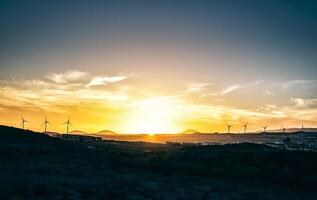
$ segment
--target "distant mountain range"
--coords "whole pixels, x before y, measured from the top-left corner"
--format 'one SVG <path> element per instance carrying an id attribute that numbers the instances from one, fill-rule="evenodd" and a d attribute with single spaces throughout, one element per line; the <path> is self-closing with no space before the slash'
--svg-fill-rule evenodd
<path id="1" fill-rule="evenodd" d="M 190 134 L 201 133 L 199 131 L 192 129 L 187 129 L 183 131 L 179 134 Z"/>
<path id="2" fill-rule="evenodd" d="M 110 135 L 117 135 L 119 134 L 115 132 L 110 130 L 104 130 L 100 131 L 96 134 Z"/>
<path id="3" fill-rule="evenodd" d="M 104 136 L 108 135 L 109 136 L 121 135 L 122 134 L 109 130 L 102 130 L 98 132 L 94 133 L 88 133 L 84 131 L 78 130 L 74 130 L 69 132 L 70 134 L 83 135 L 89 135 L 100 136 Z M 185 135 L 194 134 L 198 134 L 202 133 L 198 131 L 193 129 L 187 129 L 183 131 L 178 134 L 187 134 Z M 297 132 L 301 132 L 303 130 L 300 128 L 289 128 L 285 129 L 286 134 L 287 133 Z M 282 127 L 281 129 L 277 129 L 267 130 L 267 132 L 276 133 L 282 133 L 283 131 Z M 304 132 L 317 132 L 317 128 L 304 128 Z M 48 132 L 45 134 L 52 136 L 57 134 L 61 134 L 62 133 L 52 132 Z M 262 133 L 263 131 L 264 130 L 259 130 L 255 132 L 253 133 Z"/>
<path id="4" fill-rule="evenodd" d="M 78 130 L 74 130 L 69 132 L 71 134 L 84 135 L 88 134 L 89 133 L 82 131 Z"/>
<path id="5" fill-rule="evenodd" d="M 94 133 L 88 133 L 84 131 L 78 130 L 74 130 L 69 132 L 70 134 L 83 135 L 117 135 L 119 134 L 115 132 L 110 130 L 104 130 Z"/>

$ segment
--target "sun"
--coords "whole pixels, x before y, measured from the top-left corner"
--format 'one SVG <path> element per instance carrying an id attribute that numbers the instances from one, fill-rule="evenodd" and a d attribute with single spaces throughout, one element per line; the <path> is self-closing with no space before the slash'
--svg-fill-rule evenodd
<path id="1" fill-rule="evenodd" d="M 179 130 L 177 126 L 177 118 L 178 114 L 173 108 L 172 102 L 167 99 L 163 98 L 151 98 L 153 99 L 148 99 L 140 101 L 135 102 L 134 107 L 129 116 L 128 122 L 126 128 L 129 133 L 144 133 L 148 134 L 167 133 L 175 133 Z"/>

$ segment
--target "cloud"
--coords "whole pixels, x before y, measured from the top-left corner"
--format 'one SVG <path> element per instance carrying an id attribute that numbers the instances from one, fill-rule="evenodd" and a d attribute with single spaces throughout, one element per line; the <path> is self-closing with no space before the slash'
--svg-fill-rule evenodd
<path id="1" fill-rule="evenodd" d="M 317 80 L 292 80 L 294 81 L 289 81 L 282 84 L 282 88 L 286 89 L 292 87 L 300 85 L 317 85 Z"/>
<path id="2" fill-rule="evenodd" d="M 221 92 L 221 95 L 223 95 L 227 94 L 231 92 L 242 88 L 242 86 L 238 85 L 234 85 L 230 86 L 230 87 L 226 89 Z"/>
<path id="3" fill-rule="evenodd" d="M 117 102 L 125 101 L 129 99 L 129 94 L 121 89 L 116 87 L 113 87 L 106 91 L 104 88 L 92 87 L 83 87 L 89 78 L 88 73 L 77 71 L 68 71 L 62 74 L 54 73 L 50 74 L 43 79 L 39 79 L 2 81 L 0 83 L 0 104 L 15 107 L 20 107 L 25 109 L 34 108 L 42 110 L 50 109 L 56 111 L 62 112 L 64 108 L 70 105 L 76 105 L 85 102 L 93 102 L 97 104 L 114 104 Z M 125 76 L 120 76 L 106 77 L 101 77 L 101 80 L 93 79 L 90 81 L 90 85 L 97 85 L 105 83 L 112 83 L 120 81 L 126 78 Z M 5 107 L 0 106 L 1 110 Z"/>
<path id="4" fill-rule="evenodd" d="M 264 81 L 256 81 L 254 82 L 249 83 L 242 85 L 237 85 L 239 84 L 233 85 L 231 86 L 221 92 L 221 95 L 225 95 L 234 91 L 246 88 L 252 86 L 258 85 Z"/>
<path id="5" fill-rule="evenodd" d="M 96 77 L 91 80 L 86 86 L 88 87 L 93 86 L 97 86 L 104 85 L 110 83 L 115 83 L 123 80 L 127 78 L 126 76 L 114 76 L 108 77 L 110 76 L 107 76 L 103 77 Z"/>
<path id="6" fill-rule="evenodd" d="M 264 94 L 269 95 L 267 96 L 271 96 L 274 95 L 272 91 L 268 90 L 264 90 Z"/>
<path id="7" fill-rule="evenodd" d="M 32 79 L 34 80 L 28 80 L 24 82 L 24 85 L 30 87 L 35 87 L 33 86 L 38 87 L 47 87 L 49 84 L 47 82 L 40 80 Z"/>
<path id="8" fill-rule="evenodd" d="M 192 84 L 191 84 L 187 86 L 187 90 L 185 91 L 189 92 L 193 92 L 201 90 L 203 87 L 210 85 L 210 83 L 194 83 Z"/>
<path id="9" fill-rule="evenodd" d="M 81 79 L 87 75 L 88 75 L 88 73 L 79 71 L 68 71 L 64 73 L 53 73 L 46 76 L 46 78 L 56 83 L 65 83 L 70 82 L 77 81 Z"/>
<path id="10" fill-rule="evenodd" d="M 306 108 L 313 109 L 317 108 L 317 99 L 312 99 L 296 98 L 291 98 L 291 101 L 294 106 L 295 104 L 295 107 L 302 108 Z"/>
<path id="11" fill-rule="evenodd" d="M 27 111 L 31 112 L 46 111 L 51 111 L 57 113 L 63 113 L 71 111 L 75 112 L 79 112 L 84 116 L 88 113 L 103 113 L 99 110 L 111 109 L 114 112 L 118 112 L 137 109 L 141 107 L 145 110 L 152 107 L 161 109 L 162 105 L 167 110 L 172 110 L 174 115 L 179 118 L 180 123 L 187 122 L 195 124 L 220 124 L 227 120 L 239 122 L 240 119 L 246 119 L 251 120 L 255 129 L 260 126 L 263 122 L 268 122 L 272 125 L 279 125 L 283 122 L 290 124 L 296 124 L 300 119 L 307 123 L 316 124 L 317 99 L 295 98 L 287 98 L 288 102 L 283 105 L 284 101 L 268 102 L 272 104 L 246 107 L 242 107 L 237 104 L 229 106 L 224 100 L 224 95 L 241 90 L 254 89 L 261 81 L 234 84 L 215 93 L 208 92 L 210 83 L 203 83 L 201 82 L 189 84 L 186 88 L 188 92 L 194 92 L 184 94 L 184 88 L 179 91 L 175 90 L 162 93 L 152 90 L 150 86 L 139 85 L 139 82 L 135 85 L 109 84 L 119 82 L 126 79 L 131 75 L 121 76 L 106 76 L 104 75 L 96 76 L 82 72 L 69 71 L 63 74 L 51 74 L 50 79 L 41 79 L 0 81 L 0 107 L 1 113 L 10 113 Z M 271 95 L 271 91 L 261 87 L 258 91 Z M 93 86 L 108 85 L 107 87 L 89 87 Z M 197 98 L 195 97 L 212 97 L 214 98 Z M 225 117 L 230 113 L 230 118 Z M 128 87 L 133 89 L 121 89 Z M 208 94 L 203 94 L 206 90 Z M 276 91 L 274 95 L 279 95 Z"/>

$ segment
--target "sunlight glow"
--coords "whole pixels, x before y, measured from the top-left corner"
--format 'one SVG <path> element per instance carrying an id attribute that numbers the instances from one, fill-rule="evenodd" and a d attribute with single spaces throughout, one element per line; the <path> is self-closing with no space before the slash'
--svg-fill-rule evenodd
<path id="1" fill-rule="evenodd" d="M 130 133 L 145 133 L 149 134 L 166 133 L 176 133 L 179 129 L 176 124 L 177 120 L 178 114 L 173 108 L 173 103 L 167 99 L 161 98 L 153 98 L 151 99 L 142 100 L 134 103 L 134 110 L 129 117 L 129 121 L 126 126 L 125 126 L 127 130 L 130 130 Z"/>

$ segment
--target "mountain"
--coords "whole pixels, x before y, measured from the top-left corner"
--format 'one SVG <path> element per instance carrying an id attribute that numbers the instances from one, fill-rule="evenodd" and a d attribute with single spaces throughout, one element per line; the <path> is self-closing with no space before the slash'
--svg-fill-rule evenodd
<path id="1" fill-rule="evenodd" d="M 185 130 L 179 134 L 190 134 L 201 133 L 199 131 L 192 129 L 187 129 Z"/>
<path id="2" fill-rule="evenodd" d="M 109 135 L 117 135 L 119 134 L 115 132 L 110 130 L 104 130 L 100 131 L 96 134 Z"/>
<path id="3" fill-rule="evenodd" d="M 78 130 L 74 130 L 69 132 L 71 134 L 83 135 L 87 135 L 89 133 L 82 131 Z"/>

